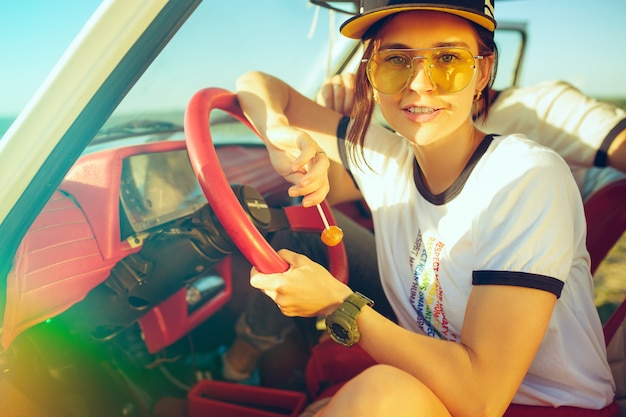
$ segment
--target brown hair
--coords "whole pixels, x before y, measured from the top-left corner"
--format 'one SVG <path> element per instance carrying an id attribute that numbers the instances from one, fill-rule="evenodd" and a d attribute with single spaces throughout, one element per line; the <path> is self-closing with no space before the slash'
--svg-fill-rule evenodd
<path id="1" fill-rule="evenodd" d="M 362 62 L 358 67 L 355 78 L 355 104 L 351 113 L 352 125 L 348 132 L 346 137 L 348 153 L 354 163 L 358 166 L 360 160 L 370 167 L 365 160 L 363 145 L 366 132 L 371 122 L 376 103 L 374 99 L 374 90 L 367 77 L 366 62 Z M 479 50 L 479 54 L 487 56 L 494 55 L 494 62 L 489 81 L 483 90 L 481 96 L 474 104 L 472 114 L 474 118 L 486 119 L 488 115 L 491 99 L 489 92 L 494 82 L 497 70 L 498 52 L 494 37 L 494 33 L 477 24 L 470 22 L 476 31 Z M 371 26 L 365 33 L 362 40 L 364 45 L 363 60 L 367 59 L 381 47 L 377 36 L 386 24 L 395 16 L 391 15 L 380 20 Z"/>

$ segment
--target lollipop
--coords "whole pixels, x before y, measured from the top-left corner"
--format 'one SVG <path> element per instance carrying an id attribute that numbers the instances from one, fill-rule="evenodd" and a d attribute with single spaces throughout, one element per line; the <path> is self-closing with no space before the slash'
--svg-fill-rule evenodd
<path id="1" fill-rule="evenodd" d="M 321 239 L 324 244 L 328 246 L 334 246 L 338 245 L 341 241 L 343 237 L 343 233 L 342 229 L 334 225 L 330 226 L 322 209 L 320 205 L 316 205 L 316 206 L 323 222 L 325 227 L 321 235 Z"/>

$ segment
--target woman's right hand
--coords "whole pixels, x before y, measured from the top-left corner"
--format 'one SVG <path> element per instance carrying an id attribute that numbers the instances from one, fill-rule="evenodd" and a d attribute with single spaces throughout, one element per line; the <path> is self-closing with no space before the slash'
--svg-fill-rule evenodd
<path id="1" fill-rule="evenodd" d="M 237 79 L 237 94 L 239 102 L 244 113 L 258 131 L 267 147 L 274 169 L 289 182 L 293 184 L 289 192 L 292 197 L 303 197 L 302 206 L 309 207 L 321 203 L 329 190 L 327 170 L 329 166 L 328 156 L 337 163 L 340 159 L 336 136 L 337 127 L 341 117 L 339 113 L 323 107 L 299 93 L 279 79 L 258 71 L 250 71 Z"/>
<path id="2" fill-rule="evenodd" d="M 277 173 L 294 185 L 289 190 L 289 196 L 294 197 L 303 197 L 302 206 L 310 207 L 322 202 L 328 193 L 329 189 L 328 175 L 329 161 L 324 152 L 318 145 L 306 132 L 288 125 L 279 125 L 266 128 L 266 133 L 268 150 L 272 164 Z"/>

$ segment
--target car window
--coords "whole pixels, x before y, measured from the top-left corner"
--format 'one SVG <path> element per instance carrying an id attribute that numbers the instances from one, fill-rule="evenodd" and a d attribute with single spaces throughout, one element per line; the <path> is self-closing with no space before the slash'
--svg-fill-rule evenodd
<path id="1" fill-rule="evenodd" d="M 314 6 L 307 1 L 265 0 L 263 8 L 257 7 L 258 3 L 244 2 L 203 2 L 159 55 L 117 109 L 116 116 L 131 115 L 138 112 L 171 112 L 178 122 L 182 122 L 182 113 L 188 101 L 196 91 L 206 87 L 219 87 L 234 91 L 236 78 L 248 70 L 260 70 L 280 77 L 305 94 L 312 95 L 320 84 L 336 67 L 342 58 L 340 54 L 355 43 L 340 36 L 338 27 L 345 15 L 339 17 L 337 13 Z M 227 26 L 219 23 L 225 15 L 232 17 Z"/>

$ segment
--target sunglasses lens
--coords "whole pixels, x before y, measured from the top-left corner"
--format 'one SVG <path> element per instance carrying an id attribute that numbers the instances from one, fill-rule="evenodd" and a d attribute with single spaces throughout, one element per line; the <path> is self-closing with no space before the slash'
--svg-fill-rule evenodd
<path id="1" fill-rule="evenodd" d="M 367 75 L 372 85 L 380 92 L 386 94 L 394 94 L 403 91 L 412 75 L 412 62 L 411 58 L 408 54 L 398 51 L 389 50 L 376 53 L 368 62 Z"/>
<path id="2" fill-rule="evenodd" d="M 462 49 L 448 49 L 446 50 L 438 50 L 432 53 L 429 59 L 431 63 L 430 73 L 432 82 L 436 85 L 439 90 L 446 93 L 455 93 L 464 89 L 471 81 L 474 75 L 475 65 L 475 61 L 472 55 L 468 50 Z"/>
<path id="3" fill-rule="evenodd" d="M 459 48 L 438 48 L 433 50 L 413 50 L 414 54 L 410 55 L 407 51 L 395 50 L 387 50 L 378 52 L 368 61 L 367 74 L 372 85 L 380 92 L 386 94 L 394 94 L 400 92 L 408 85 L 415 73 L 414 68 L 418 61 L 415 57 L 424 59 L 424 64 L 428 69 L 430 80 L 441 93 L 455 93 L 464 89 L 471 81 L 474 75 L 475 65 L 475 60 L 470 51 Z"/>

